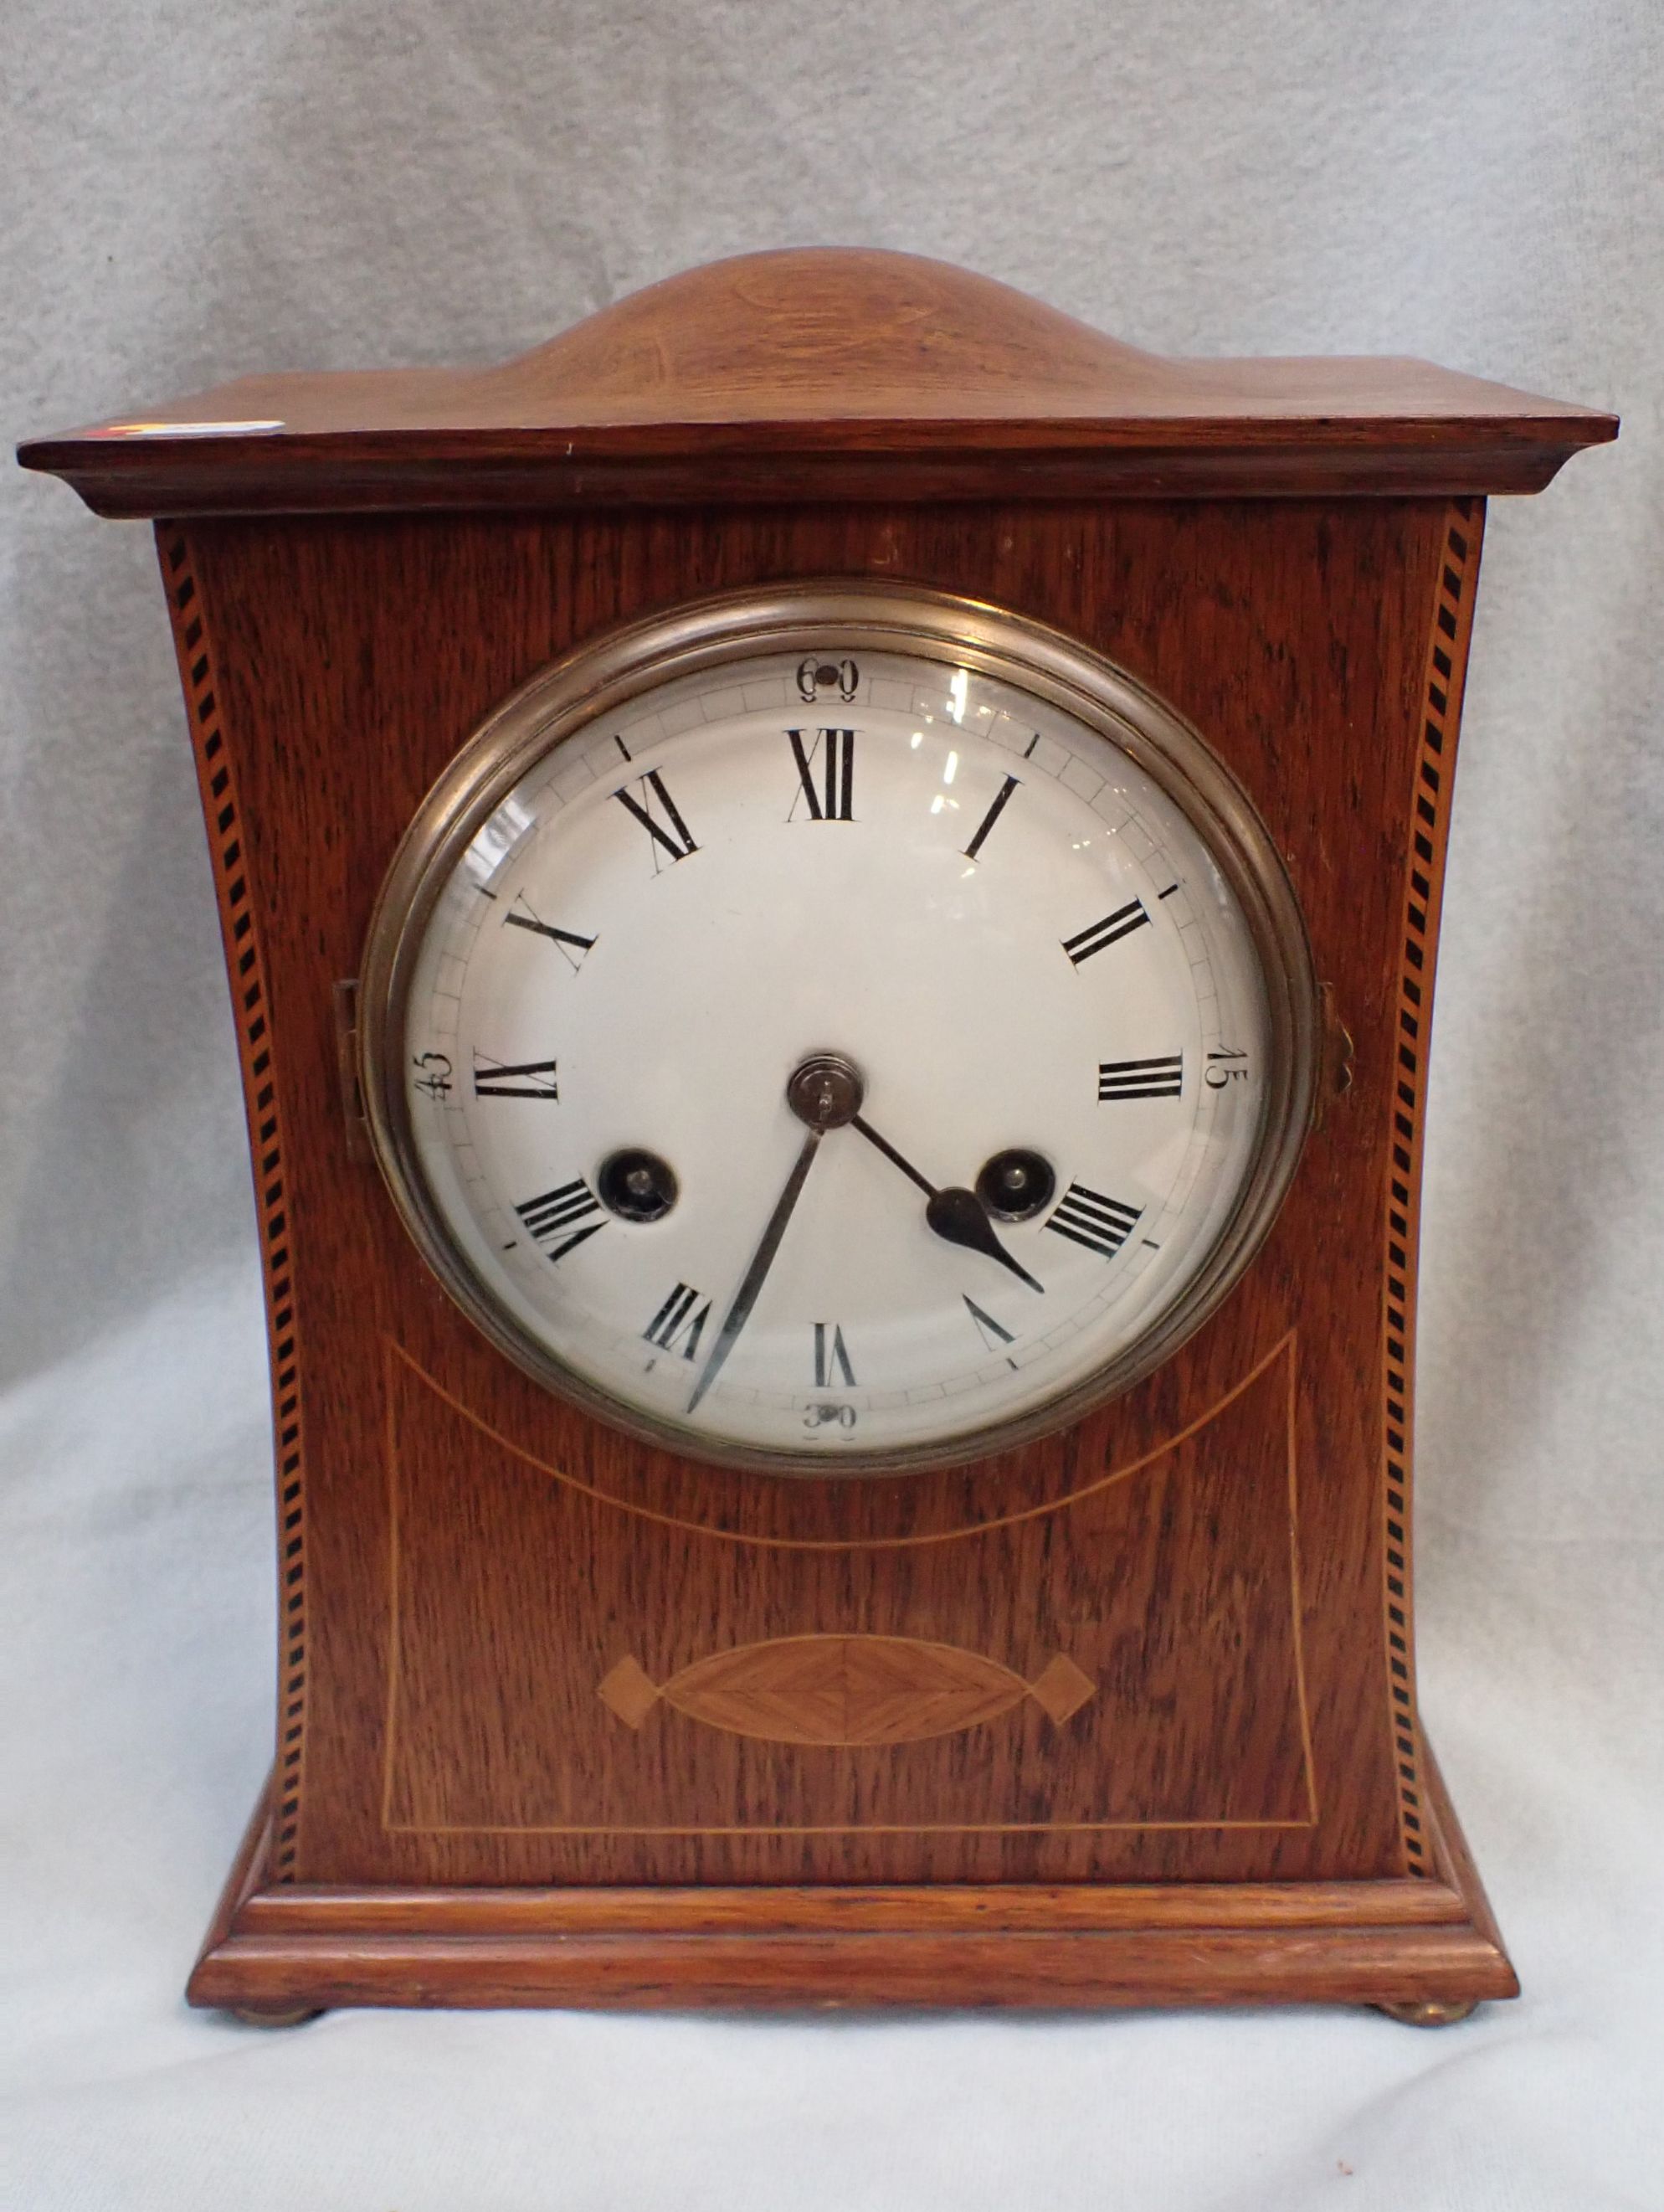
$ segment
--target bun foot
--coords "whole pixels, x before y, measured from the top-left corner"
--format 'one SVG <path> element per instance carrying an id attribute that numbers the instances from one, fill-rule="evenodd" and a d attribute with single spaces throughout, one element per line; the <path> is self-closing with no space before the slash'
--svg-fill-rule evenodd
<path id="1" fill-rule="evenodd" d="M 1478 2000 L 1444 2001 L 1427 2000 L 1382 2002 L 1376 2008 L 1392 2019 L 1404 2024 L 1424 2027 L 1437 2027 L 1454 2025 L 1468 2018 L 1476 2010 Z"/>
<path id="2" fill-rule="evenodd" d="M 244 2025 L 264 2028 L 285 2028 L 296 2027 L 321 2016 L 323 2008 L 269 2008 L 236 2007 L 231 2008 L 231 2016 Z"/>

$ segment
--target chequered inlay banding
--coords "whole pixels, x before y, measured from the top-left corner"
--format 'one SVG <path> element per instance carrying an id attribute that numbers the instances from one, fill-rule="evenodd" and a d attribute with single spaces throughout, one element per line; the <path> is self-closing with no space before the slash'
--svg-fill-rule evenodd
<path id="1" fill-rule="evenodd" d="M 162 526 L 157 536 L 186 702 L 214 870 L 242 1064 L 267 1303 L 272 1371 L 279 1555 L 280 1688 L 268 1880 L 293 1881 L 296 1856 L 306 1716 L 306 1619 L 304 1489 L 296 1330 L 282 1129 L 272 1068 L 268 990 L 250 896 L 237 796 L 225 750 L 212 657 L 187 538 Z"/>
<path id="2" fill-rule="evenodd" d="M 1385 1629 L 1403 1853 L 1408 1872 L 1424 1876 L 1435 1871 L 1426 1820 L 1409 1596 L 1411 1546 L 1409 1509 L 1413 1380 L 1412 1333 L 1426 1063 L 1433 963 L 1448 825 L 1448 802 L 1484 512 L 1480 501 L 1455 500 L 1448 508 L 1424 685 L 1421 738 L 1416 757 L 1402 921 L 1387 1217 L 1384 1318 Z"/>

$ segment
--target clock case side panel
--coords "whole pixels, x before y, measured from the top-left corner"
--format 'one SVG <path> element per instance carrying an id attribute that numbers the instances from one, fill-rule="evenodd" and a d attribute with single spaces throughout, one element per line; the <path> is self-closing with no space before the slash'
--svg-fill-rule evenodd
<path id="1" fill-rule="evenodd" d="M 265 1802 L 266 1879 L 280 1884 L 294 1878 L 300 1836 L 306 1735 L 307 1651 L 305 1474 L 301 1423 L 301 1353 L 295 1287 L 285 1120 L 274 1062 L 275 1036 L 267 964 L 251 889 L 246 835 L 212 630 L 191 539 L 177 523 L 156 525 L 157 550 L 181 678 L 216 887 L 242 1075 L 268 1330 L 272 1399 L 278 1577 L 278 1710 L 275 1765 Z"/>

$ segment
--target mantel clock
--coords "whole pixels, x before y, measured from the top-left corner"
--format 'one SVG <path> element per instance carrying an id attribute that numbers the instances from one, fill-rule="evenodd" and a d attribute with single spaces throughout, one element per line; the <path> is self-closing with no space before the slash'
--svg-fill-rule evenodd
<path id="1" fill-rule="evenodd" d="M 1168 361 L 1129 349 L 987 280 L 899 254 L 814 251 L 750 256 L 656 285 L 497 368 L 262 378 L 23 449 L 103 514 L 154 518 L 196 749 L 241 1048 L 271 1339 L 281 1607 L 276 1760 L 189 1993 L 270 2020 L 343 2003 L 1143 2002 L 1327 1997 L 1439 2021 L 1516 1987 L 1418 1722 L 1411 1628 L 1410 1480 L 1418 1194 L 1436 927 L 1457 728 L 1487 494 L 1535 490 L 1613 419 L 1408 361 Z"/>

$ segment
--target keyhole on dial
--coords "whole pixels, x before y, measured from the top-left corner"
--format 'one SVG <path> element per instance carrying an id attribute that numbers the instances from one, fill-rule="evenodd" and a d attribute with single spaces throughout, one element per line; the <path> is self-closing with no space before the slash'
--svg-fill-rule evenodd
<path id="1" fill-rule="evenodd" d="M 677 1201 L 678 1184 L 673 1171 L 660 1157 L 643 1149 L 629 1149 L 613 1154 L 601 1165 L 596 1185 L 603 1203 L 620 1218 L 638 1223 L 652 1222 L 664 1218 Z"/>
<path id="2" fill-rule="evenodd" d="M 976 1180 L 976 1194 L 989 1214 L 999 1219 L 1018 1221 L 1032 1218 L 1045 1209 L 1055 1194 L 1056 1176 L 1049 1164 L 1038 1152 L 1023 1148 L 1011 1148 L 995 1154 L 985 1164 Z"/>

